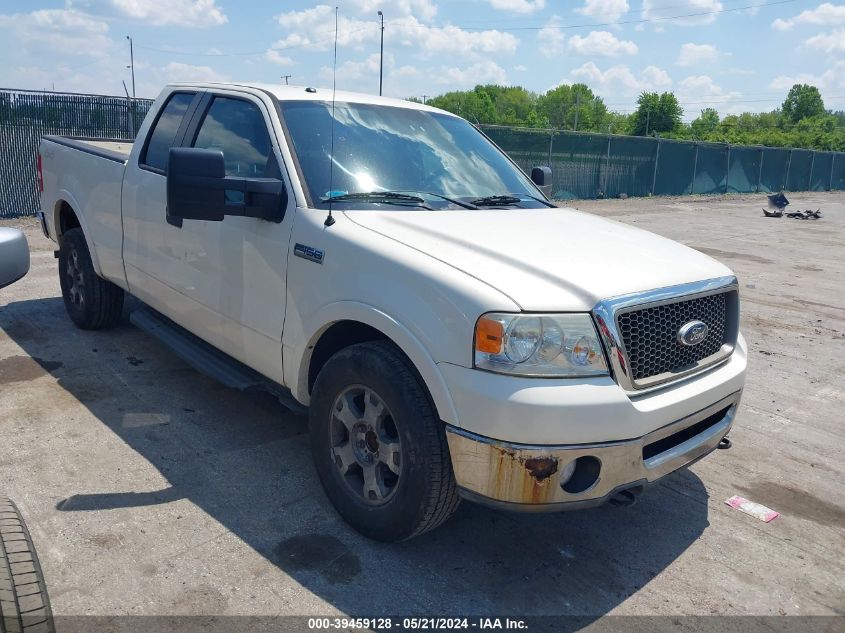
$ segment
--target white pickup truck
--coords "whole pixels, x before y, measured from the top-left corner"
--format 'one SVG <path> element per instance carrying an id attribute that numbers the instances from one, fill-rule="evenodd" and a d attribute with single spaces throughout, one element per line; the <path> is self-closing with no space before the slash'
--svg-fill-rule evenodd
<path id="1" fill-rule="evenodd" d="M 45 136 L 38 160 L 43 232 L 58 243 L 59 275 L 67 312 L 81 329 L 106 328 L 120 321 L 124 292 L 150 306 L 136 322 L 230 385 L 261 384 L 292 404 L 307 407 L 315 470 L 336 510 L 361 533 L 379 540 L 407 539 L 443 523 L 463 498 L 503 508 L 532 511 L 583 508 L 608 501 L 629 502 L 646 485 L 716 449 L 731 427 L 744 384 L 746 346 L 739 332 L 738 284 L 730 270 L 710 257 L 648 232 L 551 204 L 542 192 L 551 178 L 548 167 L 535 167 L 530 178 L 471 124 L 450 113 L 404 101 L 312 88 L 200 83 L 166 86 L 149 112 L 135 143 Z"/>

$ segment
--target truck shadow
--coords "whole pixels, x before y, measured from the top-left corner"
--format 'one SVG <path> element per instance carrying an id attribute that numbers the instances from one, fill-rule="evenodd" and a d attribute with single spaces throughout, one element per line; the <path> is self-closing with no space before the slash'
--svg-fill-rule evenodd
<path id="1" fill-rule="evenodd" d="M 695 474 L 683 470 L 647 491 L 635 507 L 604 507 L 578 512 L 547 515 L 508 514 L 465 503 L 446 525 L 410 542 L 386 545 L 364 539 L 339 519 L 322 492 L 311 463 L 305 417 L 291 414 L 269 396 L 228 390 L 191 369 L 156 341 L 126 323 L 109 332 L 84 332 L 72 328 L 59 297 L 11 303 L 0 312 L 0 328 L 28 354 L 18 364 L 31 363 L 40 373 L 48 373 L 106 427 L 157 469 L 170 485 L 160 490 L 119 490 L 105 494 L 71 489 L 66 481 L 57 486 L 66 497 L 55 506 L 61 513 L 143 508 L 154 514 L 156 506 L 184 499 L 193 504 L 311 592 L 350 616 L 488 614 L 582 616 L 587 622 L 611 610 L 640 589 L 681 555 L 708 527 L 707 492 Z M 12 389 L 16 374 L 3 371 L 4 358 L 0 362 L 0 388 Z M 61 450 L 61 438 L 51 440 L 52 450 Z M 100 521 L 109 522 L 109 513 L 102 511 Z"/>

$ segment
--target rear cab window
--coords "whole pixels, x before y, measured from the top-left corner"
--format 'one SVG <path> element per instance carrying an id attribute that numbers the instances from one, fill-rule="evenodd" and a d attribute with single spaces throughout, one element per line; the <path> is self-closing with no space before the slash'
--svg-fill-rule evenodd
<path id="1" fill-rule="evenodd" d="M 195 97 L 195 93 L 180 93 L 172 94 L 162 109 L 148 136 L 147 143 L 139 163 L 144 166 L 163 172 L 166 171 L 169 149 L 176 144 L 176 137 L 183 120 L 188 109 Z"/>

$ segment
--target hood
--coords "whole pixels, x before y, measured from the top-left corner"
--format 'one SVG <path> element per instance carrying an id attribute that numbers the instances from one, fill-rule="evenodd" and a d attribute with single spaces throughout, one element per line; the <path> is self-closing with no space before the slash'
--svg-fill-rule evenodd
<path id="1" fill-rule="evenodd" d="M 540 209 L 503 209 L 447 211 L 406 210 L 400 211 L 351 210 L 345 214 L 351 221 L 444 262 L 498 289 L 526 311 L 584 311 L 592 309 L 598 301 L 620 295 L 731 275 L 727 267 L 706 255 L 673 241 L 631 226 L 573 210 L 544 208 Z"/>

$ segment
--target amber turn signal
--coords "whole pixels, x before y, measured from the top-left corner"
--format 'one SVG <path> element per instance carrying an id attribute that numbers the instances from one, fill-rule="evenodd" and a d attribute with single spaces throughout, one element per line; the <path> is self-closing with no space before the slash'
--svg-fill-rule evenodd
<path id="1" fill-rule="evenodd" d="M 478 320 L 476 328 L 476 341 L 475 343 L 476 351 L 486 353 L 497 354 L 501 353 L 502 349 L 504 333 L 504 327 L 501 322 L 483 317 Z"/>

